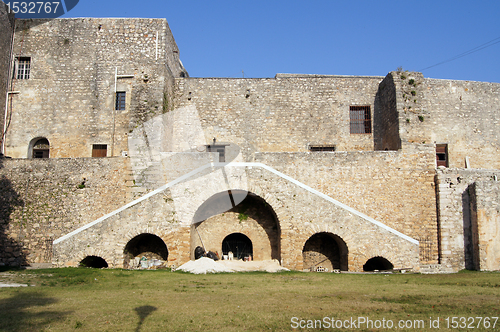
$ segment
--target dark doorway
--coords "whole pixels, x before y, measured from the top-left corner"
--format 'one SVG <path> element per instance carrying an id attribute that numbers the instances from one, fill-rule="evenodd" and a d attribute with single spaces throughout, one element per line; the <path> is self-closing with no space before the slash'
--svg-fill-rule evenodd
<path id="1" fill-rule="evenodd" d="M 223 255 L 228 255 L 229 251 L 233 253 L 234 259 L 243 259 L 246 257 L 253 257 L 253 248 L 251 240 L 245 235 L 240 233 L 234 233 L 229 235 L 223 240 L 222 245 L 222 249 Z"/>
<path id="2" fill-rule="evenodd" d="M 162 239 L 156 235 L 145 233 L 137 236 L 130 240 L 125 247 L 124 252 L 125 256 L 124 267 L 128 267 L 130 260 L 140 255 L 144 256 L 149 259 L 150 258 L 167 261 L 168 257 L 168 250 L 166 245 Z"/>
<path id="3" fill-rule="evenodd" d="M 343 240 L 336 235 L 328 233 L 317 233 L 309 238 L 304 245 L 303 251 L 304 269 L 312 271 L 331 271 L 335 270 L 348 271 L 348 264 L 347 257 L 348 253 L 347 246 Z"/>
<path id="4" fill-rule="evenodd" d="M 80 262 L 80 266 L 91 268 L 107 268 L 108 266 L 107 262 L 102 258 L 97 256 L 88 256 Z"/>
<path id="5" fill-rule="evenodd" d="M 377 256 L 370 259 L 363 265 L 363 271 L 367 272 L 376 271 L 383 271 L 392 270 L 393 268 L 393 264 L 385 258 Z"/>
<path id="6" fill-rule="evenodd" d="M 40 138 L 36 140 L 35 140 L 32 147 L 32 158 L 49 158 L 50 145 L 48 140 L 45 138 Z"/>

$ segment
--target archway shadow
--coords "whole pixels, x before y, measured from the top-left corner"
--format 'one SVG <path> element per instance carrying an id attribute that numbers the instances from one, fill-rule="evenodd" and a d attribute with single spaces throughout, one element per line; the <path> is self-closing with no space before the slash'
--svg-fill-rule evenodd
<path id="1" fill-rule="evenodd" d="M 195 214 L 194 220 L 197 228 L 197 221 L 205 221 L 209 218 L 220 214 L 224 212 L 234 212 L 239 214 L 240 221 L 249 218 L 255 220 L 265 232 L 268 238 L 271 248 L 271 259 L 275 259 L 281 262 L 281 245 L 280 241 L 281 235 L 281 231 L 278 218 L 273 208 L 261 197 L 253 193 L 242 190 L 229 190 L 214 195 L 204 202 L 198 209 Z"/>
<path id="2" fill-rule="evenodd" d="M 152 306 L 147 305 L 145 306 L 137 307 L 134 309 L 138 315 L 140 319 L 136 329 L 136 332 L 138 332 L 141 330 L 144 320 L 153 312 L 157 310 L 157 308 Z"/>
<path id="3" fill-rule="evenodd" d="M 36 307 L 44 307 L 58 302 L 56 298 L 46 297 L 44 294 L 36 292 L 20 292 L 9 298 L 0 299 L 0 329 L 3 331 L 37 331 L 42 330 L 47 326 L 56 321 L 64 320 L 66 316 L 72 313 L 72 311 L 55 311 L 47 310 L 30 312 L 30 309 Z"/>

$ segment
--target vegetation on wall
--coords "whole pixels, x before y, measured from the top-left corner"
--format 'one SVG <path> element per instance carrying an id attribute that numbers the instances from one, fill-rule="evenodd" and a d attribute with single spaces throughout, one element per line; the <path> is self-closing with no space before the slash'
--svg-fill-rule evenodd
<path id="1" fill-rule="evenodd" d="M 404 103 L 403 110 L 407 117 L 413 113 L 420 122 L 425 122 L 425 117 L 428 113 L 422 107 L 420 98 L 421 97 L 418 92 L 418 88 L 421 83 L 417 77 L 416 73 L 410 72 L 399 67 L 396 75 L 400 78 L 401 82 L 400 87 L 403 100 Z M 406 118 L 406 123 L 410 124 L 412 122 L 410 117 Z"/>

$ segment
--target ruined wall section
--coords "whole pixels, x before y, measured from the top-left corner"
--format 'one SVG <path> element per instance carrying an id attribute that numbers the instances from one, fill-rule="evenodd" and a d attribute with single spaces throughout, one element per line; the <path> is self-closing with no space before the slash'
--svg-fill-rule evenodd
<path id="1" fill-rule="evenodd" d="M 500 183 L 497 175 L 496 181 L 481 181 L 475 182 L 470 191 L 471 199 L 470 210 L 471 208 L 471 221 L 472 231 L 473 261 L 474 269 L 478 270 L 495 271 L 500 270 Z"/>
<path id="2" fill-rule="evenodd" d="M 494 83 L 432 79 L 424 78 L 421 73 L 407 72 L 393 72 L 392 75 L 396 84 L 396 91 L 399 116 L 400 136 L 404 148 L 412 149 L 414 144 L 448 144 L 449 168 L 460 168 L 465 167 L 465 161 L 468 156 L 471 168 L 500 169 L 500 162 L 497 157 L 500 150 L 500 143 L 498 139 L 498 132 L 500 128 L 500 84 Z"/>
<path id="3" fill-rule="evenodd" d="M 0 201 L 2 205 L 0 225 L 0 263 L 12 265 L 39 263 L 50 263 L 52 254 L 52 241 L 128 203 L 127 194 L 131 183 L 127 177 L 130 172 L 127 158 L 79 158 L 77 159 L 37 159 L 33 160 L 17 159 L 3 159 L 0 171 L 1 180 Z"/>
<path id="4" fill-rule="evenodd" d="M 500 143 L 498 139 L 498 133 L 500 129 L 500 83 L 495 83 L 426 79 L 424 83 L 427 90 L 425 96 L 426 107 L 432 115 L 431 121 L 434 128 L 432 132 L 431 141 L 437 143 L 448 143 L 449 167 L 465 167 L 465 158 L 469 156 L 470 168 L 500 169 L 500 161 L 497 156 L 500 151 Z"/>
<path id="5" fill-rule="evenodd" d="M 436 175 L 438 217 L 440 244 L 440 254 L 441 264 L 456 271 L 463 269 L 474 269 L 474 254 L 473 235 L 471 211 L 470 207 L 471 201 L 471 190 L 474 183 L 479 182 L 491 183 L 500 177 L 500 171 L 496 171 L 464 169 L 451 169 L 439 168 Z M 483 196 L 485 201 L 490 201 L 494 202 L 495 195 L 489 197 Z"/>
<path id="6" fill-rule="evenodd" d="M 10 80 L 11 66 L 11 55 L 12 37 L 14 32 L 15 20 L 14 13 L 8 14 L 7 6 L 2 2 L 0 2 L 0 75 L 0 129 L 3 133 L 6 107 L 6 101 L 8 88 Z M 3 135 L 0 135 L 0 145 L 3 140 Z"/>
<path id="7" fill-rule="evenodd" d="M 309 145 L 335 145 L 338 151 L 373 150 L 373 134 L 350 134 L 349 106 L 354 105 L 369 105 L 373 116 L 374 102 L 381 77 L 350 77 L 278 74 L 276 78 L 254 79 L 210 78 L 178 79 L 175 103 L 176 107 L 193 106 L 197 109 L 208 145 L 214 137 L 219 142 L 230 142 L 238 144 L 242 149 L 242 154 L 248 158 L 254 152 L 307 152 Z"/>
<path id="8" fill-rule="evenodd" d="M 21 93 L 14 97 L 14 110 L 11 127 L 7 137 L 7 151 L 11 157 L 26 158 L 30 141 L 37 137 L 44 137 L 49 140 L 51 148 L 50 157 L 90 157 L 92 152 L 92 144 L 107 144 L 107 156 L 119 156 L 128 149 L 127 135 L 130 131 L 147 120 L 168 110 L 168 102 L 164 102 L 164 98 L 169 98 L 169 91 L 166 87 L 181 70 L 176 46 L 166 44 L 174 41 L 166 21 L 162 19 L 105 19 L 80 18 L 76 19 L 58 19 L 45 22 L 23 20 L 16 29 L 15 56 L 31 57 L 31 71 L 29 79 L 16 79 L 14 85 Z M 126 110 L 115 110 L 115 90 L 126 92 Z M 177 62 L 178 66 L 169 70 L 168 65 Z M 119 75 L 133 75 L 126 78 Z"/>
<path id="9" fill-rule="evenodd" d="M 436 202 L 434 180 L 434 153 L 425 149 L 421 151 L 340 152 L 290 153 L 256 153 L 255 161 L 264 163 L 293 178 L 371 217 L 404 234 L 420 241 L 420 260 L 424 263 L 437 262 L 438 256 L 437 222 L 435 206 Z"/>

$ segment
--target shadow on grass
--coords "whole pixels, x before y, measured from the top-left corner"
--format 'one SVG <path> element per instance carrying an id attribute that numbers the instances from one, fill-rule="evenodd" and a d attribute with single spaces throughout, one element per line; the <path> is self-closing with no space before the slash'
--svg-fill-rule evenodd
<path id="1" fill-rule="evenodd" d="M 153 312 L 157 310 L 157 308 L 152 306 L 146 305 L 148 306 L 143 306 L 135 308 L 135 310 L 137 313 L 140 319 L 136 329 L 136 332 L 140 332 L 142 325 L 145 319 Z"/>
<path id="2" fill-rule="evenodd" d="M 64 312 L 48 310 L 41 310 L 36 307 L 46 307 L 59 301 L 36 292 L 20 292 L 9 298 L 0 299 L 0 331 L 39 331 L 56 321 L 63 320 L 71 311 Z"/>

